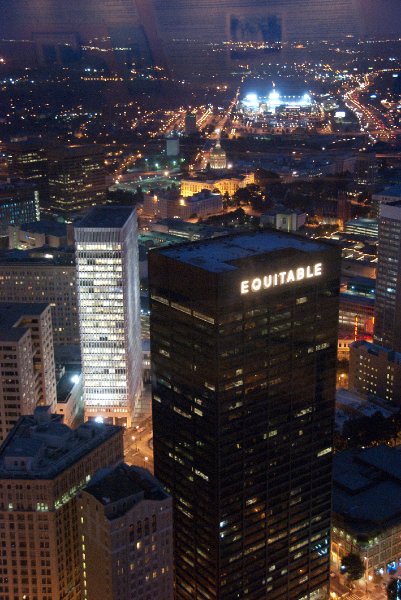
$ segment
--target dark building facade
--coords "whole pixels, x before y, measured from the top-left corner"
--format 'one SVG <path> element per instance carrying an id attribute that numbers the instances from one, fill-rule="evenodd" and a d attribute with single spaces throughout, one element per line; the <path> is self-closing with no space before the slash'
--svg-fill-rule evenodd
<path id="1" fill-rule="evenodd" d="M 51 209 L 57 213 L 76 213 L 96 205 L 104 203 L 106 198 L 106 176 L 104 164 L 104 151 L 102 146 L 92 145 L 71 145 L 49 150 L 49 192 Z"/>
<path id="2" fill-rule="evenodd" d="M 28 222 L 38 221 L 40 217 L 39 198 L 38 193 L 33 185 L 19 180 L 0 184 L 0 237 L 4 236 L 8 236 L 8 225 L 17 225 Z"/>
<path id="3" fill-rule="evenodd" d="M 331 465 L 338 313 L 339 255 L 334 247 L 278 232 L 262 232 L 236 235 L 152 251 L 149 258 L 153 395 L 153 415 L 155 475 L 174 499 L 176 594 L 178 600 L 245 598 L 249 600 L 319 598 L 328 594 L 331 491 Z"/>

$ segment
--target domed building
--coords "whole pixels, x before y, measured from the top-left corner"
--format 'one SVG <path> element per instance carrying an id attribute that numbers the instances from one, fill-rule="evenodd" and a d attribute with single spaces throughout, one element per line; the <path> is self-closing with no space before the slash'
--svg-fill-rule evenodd
<path id="1" fill-rule="evenodd" d="M 213 170 L 223 170 L 227 169 L 227 156 L 225 150 L 221 146 L 221 141 L 218 137 L 215 147 L 211 150 L 210 155 L 210 168 Z"/>

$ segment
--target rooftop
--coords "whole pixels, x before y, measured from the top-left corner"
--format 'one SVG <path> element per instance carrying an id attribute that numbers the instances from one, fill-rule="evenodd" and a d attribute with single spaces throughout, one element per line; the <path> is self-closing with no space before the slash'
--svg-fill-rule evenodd
<path id="1" fill-rule="evenodd" d="M 401 523 L 401 451 L 397 448 L 382 445 L 361 450 L 351 450 L 339 453 L 334 456 L 334 470 L 333 509 L 337 516 L 341 516 L 352 530 L 358 535 L 375 535 L 385 528 Z"/>
<path id="2" fill-rule="evenodd" d="M 52 479 L 111 437 L 121 433 L 121 427 L 109 425 L 92 421 L 85 423 L 74 430 L 63 424 L 63 416 L 49 413 L 49 407 L 36 407 L 34 415 L 21 417 L 0 448 L 0 479 Z"/>
<path id="3" fill-rule="evenodd" d="M 102 470 L 95 474 L 90 484 L 86 487 L 84 491 L 90 494 L 105 506 L 109 506 L 121 500 L 129 500 L 124 505 L 124 509 L 116 514 L 114 510 L 110 517 L 120 516 L 134 505 L 142 500 L 164 500 L 169 497 L 164 491 L 159 482 L 145 469 L 124 464 L 121 464 L 114 468 Z"/>
<path id="4" fill-rule="evenodd" d="M 380 191 L 373 195 L 382 196 L 388 196 L 401 197 L 401 185 L 393 185 L 395 186 L 388 187 L 383 190 Z"/>
<path id="5" fill-rule="evenodd" d="M 77 368 L 76 370 L 72 371 L 66 371 L 57 383 L 57 389 L 56 387 L 57 395 L 57 403 L 66 403 L 73 389 L 80 381 L 81 374 L 81 370 Z"/>
<path id="6" fill-rule="evenodd" d="M 61 223 L 56 221 L 46 220 L 41 220 L 34 222 L 26 223 L 19 225 L 15 225 L 22 231 L 57 236 L 61 237 L 67 235 L 67 227 L 65 223 Z"/>
<path id="7" fill-rule="evenodd" d="M 235 261 L 275 252 L 279 250 L 294 250 L 307 253 L 321 252 L 327 250 L 328 244 L 315 241 L 310 241 L 305 238 L 277 231 L 265 231 L 253 233 L 245 233 L 223 236 L 216 239 L 211 239 L 159 249 L 156 251 L 165 256 L 198 267 L 211 272 L 224 272 L 237 270 Z"/>
<path id="8" fill-rule="evenodd" d="M 42 265 L 51 267 L 60 266 L 75 266 L 75 252 L 73 248 L 67 248 L 63 250 L 50 248 L 50 247 L 45 246 L 31 250 L 19 250 L 15 249 L 11 250 L 0 250 L 0 265 L 16 264 L 21 266 L 26 265 Z"/>
<path id="9" fill-rule="evenodd" d="M 105 229 L 115 228 L 119 229 L 123 227 L 134 212 L 133 207 L 121 206 L 96 206 L 80 221 L 73 226 L 76 228 L 107 228 Z"/>
<path id="10" fill-rule="evenodd" d="M 2 341 L 9 339 L 15 341 L 21 338 L 26 330 L 25 326 L 20 327 L 18 323 L 25 316 L 40 316 L 45 311 L 48 306 L 48 303 L 16 303 L 0 302 L 0 334 Z M 19 329 L 20 333 L 16 333 Z"/>

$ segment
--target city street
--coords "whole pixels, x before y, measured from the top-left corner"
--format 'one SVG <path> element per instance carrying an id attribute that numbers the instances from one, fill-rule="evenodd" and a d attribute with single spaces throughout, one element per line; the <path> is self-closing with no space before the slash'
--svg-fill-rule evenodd
<path id="1" fill-rule="evenodd" d="M 128 464 L 148 468 L 153 474 L 153 457 L 152 440 L 153 436 L 152 429 L 152 417 L 147 417 L 135 427 L 127 429 L 124 434 L 124 452 L 125 462 Z"/>

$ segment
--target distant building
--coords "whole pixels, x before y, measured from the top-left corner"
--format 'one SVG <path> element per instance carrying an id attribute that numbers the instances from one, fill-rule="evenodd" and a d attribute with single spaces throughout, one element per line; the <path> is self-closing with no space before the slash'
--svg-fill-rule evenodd
<path id="1" fill-rule="evenodd" d="M 179 196 L 175 193 L 149 194 L 145 195 L 143 207 L 143 214 L 157 218 L 165 219 L 166 218 L 179 218 L 185 220 L 192 218 L 202 218 L 222 212 L 223 208 L 223 199 L 221 194 L 215 193 L 208 190 L 202 190 L 201 192 L 187 197 Z"/>
<path id="2" fill-rule="evenodd" d="M 294 232 L 301 228 L 305 224 L 307 216 L 305 212 L 294 210 L 282 208 L 273 209 L 261 214 L 260 221 L 261 226 L 271 226 L 275 229 L 290 232 Z"/>
<path id="3" fill-rule="evenodd" d="M 377 446 L 369 448 L 346 451 L 334 454 L 333 516 L 332 521 L 331 558 L 334 565 L 340 566 L 342 558 L 350 553 L 358 554 L 364 562 L 365 579 L 376 574 L 394 573 L 400 564 L 401 552 L 401 515 L 400 511 L 401 499 L 401 450 L 387 446 Z"/>
<path id="4" fill-rule="evenodd" d="M 142 364 L 137 217 L 135 210 L 129 207 L 101 206 L 92 209 L 75 227 L 77 274 L 78 279 L 82 366 L 84 377 L 85 417 L 91 419 L 100 419 L 122 425 L 131 426 L 142 389 Z"/>
<path id="5" fill-rule="evenodd" d="M 151 232 L 155 232 L 164 234 L 168 234 L 175 237 L 174 244 L 184 240 L 188 240 L 192 241 L 209 238 L 218 237 L 232 233 L 231 229 L 218 226 L 213 226 L 202 223 L 194 223 L 186 222 L 181 219 L 169 218 L 171 219 L 161 219 L 150 224 Z M 159 244 L 154 244 L 154 248 Z"/>
<path id="6" fill-rule="evenodd" d="M 0 450 L 0 527 L 3 544 L 2 555 L 2 576 L 0 596 L 4 598 L 51 600 L 58 598 L 81 600 L 84 596 L 81 586 L 81 577 L 86 548 L 78 532 L 78 518 L 76 495 L 89 482 L 92 475 L 100 469 L 116 464 L 123 459 L 122 428 L 98 423 L 87 423 L 74 430 L 63 424 L 61 415 L 51 415 L 47 407 L 38 407 L 32 416 L 23 416 L 10 433 Z"/>
<path id="7" fill-rule="evenodd" d="M 198 132 L 196 114 L 188 112 L 185 117 L 185 134 L 188 135 L 194 134 Z"/>
<path id="8" fill-rule="evenodd" d="M 181 179 L 181 195 L 185 197 L 191 196 L 204 190 L 208 190 L 212 192 L 218 191 L 221 195 L 227 194 L 231 196 L 239 189 L 254 183 L 254 174 L 250 172 L 250 174 L 238 176 L 236 175 L 219 177 L 208 179 L 202 177 L 186 179 Z"/>
<path id="9" fill-rule="evenodd" d="M 359 338 L 360 335 L 373 334 L 374 320 L 374 308 L 375 302 L 374 297 L 369 297 L 362 294 L 352 294 L 342 292 L 340 295 L 339 327 L 342 334 L 349 332 L 353 334 L 354 340 Z"/>
<path id="10" fill-rule="evenodd" d="M 384 203 L 380 206 L 379 229 L 378 259 L 376 289 L 375 318 L 374 340 L 378 344 L 401 352 L 401 199 Z"/>
<path id="11" fill-rule="evenodd" d="M 358 218 L 356 219 L 348 220 L 345 224 L 345 233 L 359 236 L 362 238 L 369 238 L 377 240 L 378 238 L 379 223 L 377 219 Z"/>
<path id="12" fill-rule="evenodd" d="M 66 224 L 48 220 L 41 220 L 39 221 L 15 225 L 10 225 L 8 229 L 9 235 L 9 249 L 13 248 L 26 250 L 47 246 L 51 248 L 58 248 L 73 244 L 73 239 L 72 228 Z"/>
<path id="13" fill-rule="evenodd" d="M 0 423 L 1 439 L 3 440 L 21 415 L 31 413 L 37 405 L 48 405 L 54 411 L 56 403 L 56 386 L 51 317 L 50 308 L 47 304 L 14 304 L 0 303 L 0 346 L 1 360 L 0 368 L 1 372 L 0 383 Z"/>
<path id="14" fill-rule="evenodd" d="M 0 301 L 13 303 L 24 302 L 45 302 L 50 304 L 53 327 L 53 340 L 55 345 L 64 345 L 79 344 L 79 334 L 76 277 L 75 258 L 73 250 L 60 252 L 56 250 L 41 249 L 30 251 L 6 251 L 0 252 Z"/>
<path id="15" fill-rule="evenodd" d="M 89 599 L 114 600 L 137 600 L 142 599 L 173 600 L 173 528 L 172 501 L 155 478 L 145 469 L 120 464 L 113 469 L 99 472 L 79 495 L 80 521 L 79 533 L 85 550 L 85 558 L 82 572 L 83 586 Z"/>
<path id="16" fill-rule="evenodd" d="M 209 157 L 209 162 L 211 170 L 223 170 L 227 169 L 227 156 L 225 150 L 221 146 L 221 141 L 220 136 L 217 140 L 215 145 L 210 152 Z"/>
<path id="17" fill-rule="evenodd" d="M 33 141 L 14 142 L 7 145 L 8 171 L 10 177 L 23 180 L 33 185 L 35 190 L 39 191 L 39 201 L 42 208 L 43 202 L 47 200 L 48 194 L 48 164 L 47 151 L 45 145 L 39 140 Z"/>
<path id="18" fill-rule="evenodd" d="M 166 156 L 169 157 L 175 157 L 179 156 L 180 152 L 180 142 L 178 137 L 167 137 L 166 140 Z"/>
<path id="19" fill-rule="evenodd" d="M 373 396 L 401 406 L 401 353 L 364 341 L 356 341 L 350 347 L 349 384 L 349 389 L 357 392 L 366 397 Z"/>
<path id="20" fill-rule="evenodd" d="M 0 236 L 8 236 L 8 229 L 9 225 L 17 225 L 28 222 L 38 221 L 40 217 L 39 200 L 39 195 L 33 185 L 20 181 L 15 181 L 8 183 L 0 183 Z"/>
<path id="21" fill-rule="evenodd" d="M 55 213 L 64 214 L 72 214 L 81 212 L 90 207 L 104 203 L 106 199 L 106 182 L 104 162 L 104 151 L 101 145 L 75 145 L 53 148 L 49 150 L 49 191 L 50 207 Z"/>
<path id="22" fill-rule="evenodd" d="M 394 202 L 401 201 L 401 185 L 395 185 L 386 188 L 379 192 L 374 193 L 372 196 L 372 200 L 375 206 L 376 206 L 377 214 L 380 215 L 380 208 L 382 204 L 392 203 Z"/>

